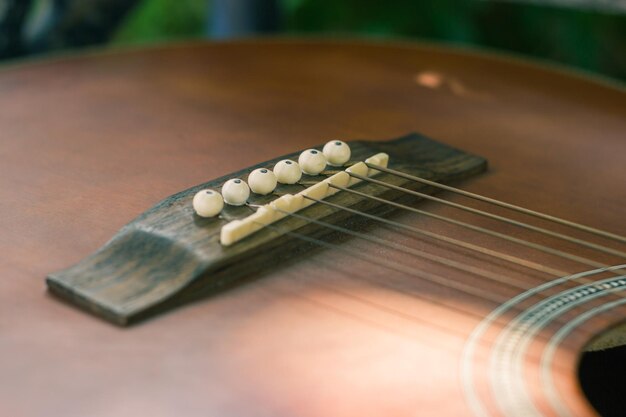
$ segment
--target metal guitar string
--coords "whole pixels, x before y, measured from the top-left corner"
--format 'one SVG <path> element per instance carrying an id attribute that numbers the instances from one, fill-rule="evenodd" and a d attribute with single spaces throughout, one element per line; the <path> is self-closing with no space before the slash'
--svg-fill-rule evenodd
<path id="1" fill-rule="evenodd" d="M 286 234 L 304 241 L 330 249 L 341 251 L 371 263 L 377 264 L 438 284 L 448 287 L 454 287 L 461 292 L 491 301 L 497 304 L 503 302 L 498 298 L 494 298 L 492 293 L 485 292 L 476 287 L 465 284 L 461 282 L 453 281 L 435 274 L 423 271 L 418 271 L 411 267 L 381 258 L 373 258 L 357 250 L 351 249 L 344 246 L 331 243 L 295 232 L 282 230 L 278 227 L 273 225 L 263 225 L 266 227 L 280 234 Z M 292 216 L 326 226 L 335 226 L 324 222 L 308 218 L 308 217 L 280 210 L 277 210 L 289 216 Z M 370 238 L 365 235 L 364 239 L 368 240 Z M 375 241 L 373 243 L 380 243 Z"/>
<path id="2" fill-rule="evenodd" d="M 510 236 L 484 228 L 428 212 L 363 193 L 347 188 L 328 184 L 334 188 L 352 193 L 390 205 L 434 218 L 443 221 L 503 239 L 563 258 L 597 268 L 605 268 L 609 266 L 590 259 Z M 626 257 L 625 253 L 561 234 L 557 234 L 550 231 L 490 213 L 479 210 L 429 195 L 349 172 L 350 176 L 364 181 L 383 186 L 409 194 L 445 204 L 467 211 L 537 232 L 556 237 L 613 255 Z M 393 170 L 392 174 L 397 173 L 400 177 L 411 179 L 420 177 L 411 176 L 400 171 Z M 379 168 L 388 169 L 377 165 L 367 163 L 375 169 Z M 478 194 L 469 193 L 479 199 L 483 199 Z M 427 180 L 423 180 L 435 184 L 439 184 Z M 558 218 L 550 216 L 551 218 L 558 219 Z M 508 203 L 498 202 L 502 204 Z M 542 213 L 532 212 L 538 214 Z"/>
<path id="3" fill-rule="evenodd" d="M 283 230 L 279 227 L 270 224 L 263 226 L 279 235 L 287 235 L 303 241 L 312 244 L 328 249 L 344 253 L 348 255 L 361 259 L 367 262 L 400 272 L 412 276 L 419 278 L 437 282 L 446 279 L 437 275 L 424 272 L 420 273 L 411 267 L 379 258 L 374 258 L 357 250 L 348 248 L 344 246 L 328 242 L 296 232 Z M 437 300 L 437 299 L 413 292 L 409 292 L 407 295 L 414 298 L 421 298 L 431 303 L 441 305 L 465 315 L 469 314 L 482 319 L 482 314 L 477 313 L 471 309 L 465 309 L 458 305 Z M 443 329 L 446 333 L 451 331 L 442 324 L 432 320 L 425 320 L 412 316 L 407 317 L 406 313 L 399 311 L 390 311 L 388 307 L 374 303 L 374 307 L 408 319 L 411 321 L 423 323 Z M 484 296 L 484 292 L 478 291 L 475 287 L 465 286 L 467 290 L 458 289 L 463 293 L 472 295 L 481 298 L 490 299 Z M 490 302 L 499 303 L 496 299 Z M 292 213 L 285 213 L 291 216 Z M 360 298 L 359 301 L 364 302 Z M 369 301 L 368 304 L 373 305 Z"/>
<path id="4" fill-rule="evenodd" d="M 537 264 L 499 252 L 488 249 L 462 241 L 431 232 L 427 232 L 411 226 L 366 213 L 326 201 L 306 196 L 304 198 L 317 202 L 374 220 L 396 227 L 444 241 L 466 248 L 513 263 L 551 275 L 551 278 L 559 278 L 564 276 L 571 275 L 569 272 L 557 270 Z M 310 221 L 333 229 L 338 231 L 338 228 L 333 225 L 311 219 Z M 505 282 L 499 274 L 494 278 L 485 276 L 486 278 L 495 280 L 497 282 Z M 576 282 L 583 283 L 593 283 L 593 281 L 585 278 L 579 278 Z M 609 272 L 617 276 L 621 276 L 621 274 L 610 269 L 610 267 L 604 267 L 609 269 Z M 358 236 L 355 232 L 339 230 L 358 237 L 367 238 L 362 236 Z M 521 288 L 527 290 L 526 286 L 522 285 Z M 517 287 L 517 285 L 506 282 L 507 283 Z"/>
<path id="5" fill-rule="evenodd" d="M 367 213 L 337 204 L 307 196 L 304 196 L 304 198 L 326 205 L 383 223 L 418 234 L 478 252 L 488 256 L 507 261 L 540 272 L 550 275 L 559 276 L 568 275 L 568 272 L 543 265 L 510 255 L 453 238 L 424 230 Z"/>
<path id="6" fill-rule="evenodd" d="M 411 255 L 419 257 L 479 276 L 496 282 L 503 283 L 522 290 L 528 290 L 527 286 L 509 277 L 504 277 L 499 274 L 495 274 L 489 271 L 454 261 L 411 248 L 405 245 L 398 244 L 381 238 L 371 236 L 361 233 L 339 226 L 298 214 L 276 209 L 280 212 L 332 230 L 365 240 L 374 243 L 401 251 Z M 566 272 L 562 275 L 556 275 L 554 278 L 570 274 Z M 608 270 L 609 265 L 600 267 Z M 438 277 L 441 279 L 446 280 L 444 277 Z M 615 275 L 622 275 L 616 272 Z M 448 281 L 455 283 L 457 281 Z M 447 285 L 453 287 L 455 285 Z M 585 282 L 584 280 L 579 282 Z"/>
<path id="7" fill-rule="evenodd" d="M 565 252 L 542 245 L 513 237 L 488 229 L 436 214 L 377 197 L 344 187 L 329 184 L 329 186 L 339 190 L 348 192 L 392 206 L 446 222 L 485 234 L 489 235 L 534 249 L 543 252 L 576 262 L 597 268 L 604 268 L 608 266 L 587 258 Z"/>
<path id="8" fill-rule="evenodd" d="M 267 228 L 282 235 L 285 234 L 315 245 L 345 253 L 368 262 L 394 270 L 447 287 L 454 288 L 462 293 L 484 299 L 499 305 L 506 301 L 497 296 L 491 292 L 482 291 L 480 288 L 424 271 L 418 271 L 411 267 L 378 257 L 374 258 L 360 251 L 336 244 L 332 243 L 291 231 L 285 231 L 278 227 L 273 225 L 263 225 Z M 337 231 L 355 236 L 374 243 L 388 245 L 390 242 L 352 231 L 347 229 L 305 216 L 277 209 L 278 211 L 290 216 L 298 218 Z M 425 298 L 428 301 L 454 308 L 466 314 L 475 314 L 474 312 L 461 309 L 457 306 L 444 303 L 422 295 L 417 297 Z M 595 274 L 599 274 L 605 272 L 612 272 L 619 275 L 616 271 L 621 268 L 608 267 L 602 268 Z M 571 280 L 577 282 L 593 282 L 592 280 L 581 277 Z M 495 281 L 502 282 L 500 277 Z M 485 277 L 489 279 L 495 278 Z"/>
<path id="9" fill-rule="evenodd" d="M 524 283 L 511 279 L 507 278 L 503 280 L 501 275 L 465 264 L 460 263 L 449 259 L 427 253 L 413 248 L 376 237 L 371 236 L 342 227 L 294 213 L 290 213 L 293 217 L 305 220 L 308 222 L 313 223 L 326 228 L 384 246 L 415 256 L 439 263 L 443 265 L 486 278 L 494 281 L 507 284 L 519 289 L 523 290 L 527 289 Z M 288 212 L 281 210 L 277 211 L 288 214 Z"/>
<path id="10" fill-rule="evenodd" d="M 287 235 L 324 248 L 339 251 L 373 264 L 378 265 L 420 278 L 425 278 L 422 274 L 426 274 L 431 278 L 446 279 L 435 275 L 426 273 L 418 274 L 415 269 L 401 264 L 395 263 L 379 257 L 374 258 L 360 251 L 331 243 L 296 232 L 283 230 L 279 227 L 270 224 L 264 226 L 280 235 Z M 436 327 L 441 331 L 448 332 L 452 331 L 447 326 L 432 319 L 425 320 L 395 309 L 391 309 L 383 304 L 373 303 L 369 300 L 351 296 L 360 302 L 365 303 L 375 308 L 404 318 L 413 322 L 424 323 L 430 326 Z M 444 302 L 420 293 L 409 291 L 408 296 L 416 298 L 421 298 L 431 303 L 440 305 L 464 314 L 468 314 L 483 319 L 483 315 L 471 309 L 463 308 L 461 304 Z M 605 269 L 582 274 L 570 275 L 549 282 L 567 281 L 572 282 L 594 282 L 583 278 L 606 272 Z M 477 291 L 475 287 L 467 287 L 471 291 L 459 290 L 464 293 L 487 299 L 491 297 L 484 297 L 484 293 Z M 549 336 L 541 333 L 535 337 L 542 340 L 549 340 Z M 515 307 L 509 307 L 510 311 L 518 313 L 522 311 Z M 608 270 L 626 269 L 626 265 L 618 267 L 612 267 Z M 492 323 L 499 323 L 500 319 L 494 319 Z M 534 354 L 530 353 L 528 357 L 535 358 Z M 376 282 L 383 285 L 387 282 Z M 293 213 L 284 212 L 289 216 Z M 332 291 L 338 290 L 331 286 Z M 619 300 L 626 300 L 620 296 Z M 458 333 L 455 329 L 451 333 Z M 480 344 L 488 341 L 479 341 Z M 301 217 L 308 220 L 306 216 Z M 503 305 L 500 301 L 496 303 Z"/>
<path id="11" fill-rule="evenodd" d="M 282 213 L 328 229 L 366 240 L 375 244 L 385 246 L 413 256 L 435 262 L 498 282 L 502 282 L 522 289 L 523 295 L 529 291 L 526 287 L 510 277 L 501 276 L 480 268 L 422 252 L 408 246 L 358 232 L 299 214 L 278 210 Z M 287 233 L 316 244 L 335 249 L 344 250 L 354 256 L 404 272 L 449 288 L 494 302 L 501 306 L 512 300 L 499 300 L 507 295 L 484 291 L 473 286 L 434 274 L 421 271 L 417 274 L 414 269 L 394 262 L 383 257 L 375 257 L 373 261 L 368 253 L 352 250 L 291 232 Z M 427 199 L 506 223 L 593 249 L 608 254 L 626 258 L 626 253 L 600 245 L 494 214 L 455 203 L 381 181 L 348 172 L 353 177 L 377 185 L 397 190 L 407 194 Z M 425 211 L 346 188 L 329 184 L 334 189 L 346 191 L 396 207 L 426 215 L 477 231 L 524 245 L 537 250 L 555 255 L 587 265 L 598 266 L 602 269 L 589 275 L 584 281 L 597 282 L 591 277 L 602 272 L 610 272 L 623 278 L 621 274 L 607 266 L 590 259 L 520 239 L 515 238 L 487 229 L 438 215 L 433 215 Z M 536 264 L 529 264 L 515 257 L 455 239 L 420 230 L 409 225 L 361 212 L 357 210 L 304 195 L 304 198 L 396 227 L 469 249 L 532 269 L 551 274 L 563 272 L 559 270 L 548 272 L 540 265 L 538 270 Z M 606 293 L 605 297 L 617 298 L 615 302 L 604 301 L 605 310 L 622 304 L 626 299 L 623 288 L 617 288 Z M 565 320 L 564 328 L 572 328 L 579 323 L 569 325 L 569 320 L 558 315 L 548 317 L 551 321 L 562 325 Z M 511 304 L 508 309 L 521 317 L 525 310 Z M 547 338 L 537 330 L 531 335 L 540 339 Z M 605 237 L 604 234 L 575 227 L 574 228 Z M 567 277 L 561 276 L 547 282 L 559 282 Z M 572 282 L 580 279 L 570 275 Z M 535 295 L 541 295 L 542 291 L 535 291 Z M 377 166 L 372 164 L 371 168 L 376 169 Z"/>
<path id="12" fill-rule="evenodd" d="M 330 187 L 357 195 L 399 208 L 430 217 L 502 239 L 572 261 L 596 268 L 605 268 L 609 266 L 587 258 L 507 235 L 488 229 L 446 217 L 377 197 L 348 188 L 330 184 Z M 469 207 L 454 203 L 426 194 L 411 190 L 350 172 L 349 175 L 360 180 L 383 186 L 409 194 L 428 199 L 491 218 L 551 236 L 556 237 L 613 255 L 626 257 L 625 253 L 547 230 Z M 502 259 L 536 270 L 558 276 L 568 275 L 567 273 L 542 265 L 535 264 L 504 254 L 434 233 L 424 231 L 396 222 L 384 219 L 341 206 L 333 205 L 337 208 L 361 215 L 418 233 Z M 370 163 L 366 164 L 374 169 L 388 170 L 392 174 L 413 180 L 417 177 Z M 468 193 L 474 198 L 489 202 L 491 199 L 472 193 Z M 545 215 L 551 219 L 555 219 L 560 223 L 567 223 L 568 221 Z M 312 200 L 332 205 L 332 203 L 306 197 Z M 536 215 L 542 217 L 542 213 L 531 212 Z M 424 179 L 429 184 L 439 184 Z M 508 203 L 498 202 L 498 205 L 507 205 Z M 465 191 L 457 190 L 461 193 Z M 447 188 L 453 187 L 443 186 Z"/>
<path id="13" fill-rule="evenodd" d="M 418 182 L 458 194 L 462 195 L 466 197 L 485 202 L 515 211 L 532 216 L 567 226 L 593 234 L 621 242 L 626 244 L 626 237 L 615 234 L 602 230 L 577 223 L 522 207 L 491 198 L 446 185 L 385 167 L 374 164 L 368 162 L 364 162 L 368 167 L 400 177 Z"/>
<path id="14" fill-rule="evenodd" d="M 392 248 L 408 254 L 476 275 L 520 289 L 527 290 L 526 286 L 517 280 L 479 268 L 427 253 L 383 239 L 356 232 L 346 228 L 278 209 L 281 213 L 342 233 L 349 235 L 380 245 Z M 515 238 L 492 230 L 431 213 L 344 187 L 328 184 L 333 188 L 351 193 L 402 209 L 427 216 L 499 238 L 553 255 L 619 275 L 616 271 L 611 271 L 609 266 L 583 257 L 524 240 Z M 568 276 L 567 272 L 531 262 L 469 243 L 434 233 L 420 230 L 405 224 L 386 219 L 325 201 L 304 196 L 305 198 L 397 227 L 443 241 L 490 256 L 557 277 Z M 575 243 L 613 255 L 623 253 L 605 247 L 505 218 L 428 195 L 349 172 L 352 177 L 419 197 L 426 198 L 468 211 Z M 412 268 L 382 259 L 378 259 L 379 264 L 456 290 L 501 304 L 500 298 L 471 286 L 423 271 L 418 272 Z M 347 248 L 293 232 L 283 232 L 314 244 L 346 252 L 371 262 L 371 257 Z M 472 194 L 483 201 L 490 202 L 488 198 Z M 395 173 L 405 178 L 403 172 L 392 170 L 391 174 Z M 280 230 L 270 225 L 263 225 L 274 230 Z M 379 165 L 369 164 L 374 169 L 378 169 Z M 562 224 L 567 221 L 556 221 Z M 507 203 L 497 202 L 501 205 Z"/>
<path id="15" fill-rule="evenodd" d="M 564 240 L 602 252 L 613 255 L 626 258 L 626 252 L 616 250 L 600 245 L 589 242 L 556 232 L 501 216 L 463 205 L 452 202 L 427 194 L 411 190 L 371 178 L 354 173 L 348 172 L 349 175 L 355 178 L 396 190 L 422 198 L 426 199 L 489 218 L 500 221 L 550 236 Z"/>

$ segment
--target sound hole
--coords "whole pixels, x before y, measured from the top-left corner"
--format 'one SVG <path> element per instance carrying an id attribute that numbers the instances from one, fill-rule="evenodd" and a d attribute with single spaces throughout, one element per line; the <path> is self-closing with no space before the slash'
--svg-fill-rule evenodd
<path id="1" fill-rule="evenodd" d="M 625 413 L 624 399 L 626 398 L 626 345 L 609 349 L 584 353 L 579 364 L 579 379 L 583 390 L 588 400 L 602 417 L 623 417 Z"/>

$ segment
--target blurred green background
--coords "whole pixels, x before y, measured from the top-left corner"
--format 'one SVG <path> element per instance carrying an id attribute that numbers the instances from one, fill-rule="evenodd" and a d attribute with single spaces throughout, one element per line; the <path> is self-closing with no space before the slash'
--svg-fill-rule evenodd
<path id="1" fill-rule="evenodd" d="M 0 57 L 10 58 L 23 55 L 96 44 L 127 45 L 176 41 L 191 38 L 226 38 L 263 35 L 304 36 L 318 35 L 338 37 L 401 38 L 470 46 L 530 56 L 626 81 L 626 2 L 622 0 L 605 1 L 591 0 L 512 1 L 460 0 L 417 1 L 411 0 L 380 1 L 372 0 L 70 0 L 16 0 L 22 6 L 22 30 L 17 34 L 3 36 L 16 44 L 11 51 L 2 53 L 3 40 L 0 35 Z"/>

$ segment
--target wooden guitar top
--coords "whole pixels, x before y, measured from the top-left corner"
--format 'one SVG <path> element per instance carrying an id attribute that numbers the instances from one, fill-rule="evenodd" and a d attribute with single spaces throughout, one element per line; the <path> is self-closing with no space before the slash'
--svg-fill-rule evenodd
<path id="1" fill-rule="evenodd" d="M 520 289 L 407 256 L 354 238 L 341 242 L 343 247 L 440 276 L 487 293 L 483 299 L 327 250 L 315 250 L 247 278 L 239 285 L 124 329 L 73 307 L 46 291 L 44 277 L 74 265 L 103 246 L 122 227 L 166 197 L 206 181 L 333 139 L 386 139 L 416 131 L 445 144 L 489 160 L 490 171 L 457 184 L 465 189 L 625 236 L 626 178 L 626 91 L 608 83 L 511 59 L 415 44 L 272 40 L 223 43 L 200 43 L 84 55 L 6 66 L 0 76 L 0 415 L 23 416 L 355 416 L 519 416 L 596 416 L 581 391 L 575 375 L 580 352 L 595 335 L 626 318 L 619 291 L 576 305 L 545 325 L 533 324 L 536 334 L 503 331 L 526 313 L 584 283 L 570 281 L 530 295 L 490 322 L 488 315 L 521 293 Z M 537 289 L 555 278 L 485 259 L 381 225 L 367 226 L 369 234 L 460 262 L 469 263 Z M 411 214 L 397 213 L 394 220 L 575 273 L 594 269 Z M 608 265 L 624 264 L 625 260 L 473 216 L 431 201 L 415 207 L 589 257 Z M 620 285 L 618 270 L 596 278 Z M 472 205 L 461 197 L 444 193 L 447 200 Z M 606 241 L 572 231 L 573 235 L 607 245 Z"/>

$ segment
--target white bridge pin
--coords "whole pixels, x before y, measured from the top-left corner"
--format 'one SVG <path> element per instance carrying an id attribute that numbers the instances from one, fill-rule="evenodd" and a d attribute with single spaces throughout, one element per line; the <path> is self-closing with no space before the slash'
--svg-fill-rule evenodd
<path id="1" fill-rule="evenodd" d="M 222 193 L 225 203 L 235 206 L 240 206 L 245 204 L 250 194 L 250 189 L 247 183 L 240 179 L 229 179 L 222 187 Z"/>
<path id="2" fill-rule="evenodd" d="M 192 206 L 199 217 L 213 217 L 220 213 L 223 208 L 224 204 L 222 196 L 217 192 L 209 189 L 205 189 L 196 193 L 193 199 Z"/>
<path id="3" fill-rule="evenodd" d="M 281 160 L 274 166 L 273 171 L 275 175 L 278 182 L 282 184 L 294 184 L 300 180 L 302 173 L 301 169 L 298 163 L 290 160 Z"/>
<path id="4" fill-rule="evenodd" d="M 337 140 L 333 140 L 326 143 L 323 148 L 323 153 L 327 160 L 329 165 L 334 166 L 343 166 L 349 160 L 351 155 L 351 151 L 349 145 L 342 141 Z"/>
<path id="5" fill-rule="evenodd" d="M 265 168 L 259 168 L 251 172 L 248 177 L 248 183 L 250 188 L 254 193 L 262 195 L 266 195 L 270 193 L 275 189 L 277 184 L 277 180 L 275 174 L 271 171 Z"/>
<path id="6" fill-rule="evenodd" d="M 352 176 L 367 177 L 378 174 L 379 170 L 369 168 L 365 162 L 357 162 L 345 170 L 336 173 L 300 191 L 296 195 L 286 194 L 262 206 L 256 206 L 257 210 L 245 218 L 231 221 L 222 227 L 220 233 L 220 241 L 223 246 L 228 246 L 235 243 L 273 223 L 338 192 L 363 180 Z M 274 170 L 280 183 L 295 183 L 301 176 L 300 168 L 295 162 L 288 160 L 282 160 L 275 165 Z M 379 153 L 365 160 L 377 167 L 387 168 L 389 156 L 383 153 Z M 317 173 L 324 169 L 326 164 L 324 156 L 317 150 L 307 150 L 299 158 L 308 159 L 307 153 L 313 157 L 320 155 L 323 163 L 321 168 L 316 168 Z"/>
<path id="7" fill-rule="evenodd" d="M 313 149 L 309 149 L 302 152 L 299 157 L 298 162 L 302 170 L 305 174 L 312 175 L 316 175 L 323 171 L 326 167 L 326 158 L 323 153 L 317 150 Z"/>

